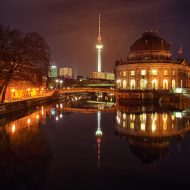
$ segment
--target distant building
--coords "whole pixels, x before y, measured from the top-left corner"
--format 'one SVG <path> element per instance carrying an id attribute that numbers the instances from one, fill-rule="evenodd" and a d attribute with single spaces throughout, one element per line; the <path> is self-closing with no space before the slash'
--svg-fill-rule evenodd
<path id="1" fill-rule="evenodd" d="M 115 80 L 115 74 L 114 73 L 104 72 L 93 72 L 93 78 L 98 79 L 114 80 Z"/>
<path id="2" fill-rule="evenodd" d="M 57 77 L 58 73 L 57 70 L 57 66 L 55 65 L 51 65 L 50 67 L 49 65 L 49 70 L 48 75 L 50 78 L 55 77 L 53 78 Z"/>
<path id="3" fill-rule="evenodd" d="M 116 77 L 116 88 L 122 90 L 130 89 L 131 90 L 141 89 L 142 90 L 174 90 L 178 87 L 183 88 L 190 88 L 190 67 L 185 59 L 176 60 L 172 59 L 172 54 L 170 44 L 166 41 L 158 36 L 158 33 L 154 32 L 145 32 L 140 39 L 137 40 L 131 45 L 129 54 L 125 62 L 121 61 L 116 61 L 115 71 Z"/>
<path id="4" fill-rule="evenodd" d="M 68 78 L 72 78 L 73 77 L 72 68 L 67 67 L 63 67 L 59 69 L 59 76 L 61 77 Z"/>

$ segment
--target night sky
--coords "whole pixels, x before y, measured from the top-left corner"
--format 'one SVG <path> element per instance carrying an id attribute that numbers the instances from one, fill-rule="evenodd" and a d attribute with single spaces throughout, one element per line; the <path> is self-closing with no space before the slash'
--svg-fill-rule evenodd
<path id="1" fill-rule="evenodd" d="M 174 57 L 176 58 L 176 53 L 182 45 L 184 57 L 190 61 L 190 0 L 0 0 L 0 23 L 20 30 L 24 32 L 28 32 L 35 31 L 43 36 L 49 44 L 52 54 L 53 61 L 59 66 L 65 66 L 72 67 L 74 72 L 75 76 L 79 75 L 92 76 L 92 72 L 96 70 L 97 56 L 95 45 L 98 33 L 98 13 L 101 12 L 102 16 L 102 39 L 104 44 L 103 55 L 103 71 L 113 71 L 115 60 L 121 57 L 125 60 L 129 50 L 130 45 L 141 36 L 144 31 L 153 29 L 158 31 L 160 36 L 171 43 Z"/>

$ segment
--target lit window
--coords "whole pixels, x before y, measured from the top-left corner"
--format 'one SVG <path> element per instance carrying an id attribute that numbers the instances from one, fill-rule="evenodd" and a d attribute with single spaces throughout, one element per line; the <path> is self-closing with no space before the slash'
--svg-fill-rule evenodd
<path id="1" fill-rule="evenodd" d="M 164 75 L 168 75 L 168 70 L 164 70 Z"/>
<path id="2" fill-rule="evenodd" d="M 146 118 L 146 114 L 144 113 L 140 115 L 140 120 L 143 121 L 144 120 L 145 122 Z"/>
<path id="3" fill-rule="evenodd" d="M 126 113 L 123 113 L 123 120 L 126 120 Z"/>
<path id="4" fill-rule="evenodd" d="M 131 120 L 135 120 L 135 114 L 130 114 L 130 118 Z"/>
<path id="5" fill-rule="evenodd" d="M 152 70 L 152 75 L 157 75 L 157 70 L 155 69 Z"/>
<path id="6" fill-rule="evenodd" d="M 153 79 L 152 82 L 152 88 L 154 89 L 158 89 L 158 80 L 157 79 Z"/>
<path id="7" fill-rule="evenodd" d="M 131 70 L 131 76 L 135 76 L 135 71 L 133 70 Z"/>
<path id="8" fill-rule="evenodd" d="M 134 90 L 135 88 L 135 80 L 133 79 L 131 80 L 130 81 L 130 89 Z"/>
<path id="9" fill-rule="evenodd" d="M 163 81 L 163 89 L 168 89 L 168 81 L 169 80 L 165 79 Z"/>
<path id="10" fill-rule="evenodd" d="M 146 70 L 141 70 L 141 74 L 142 76 L 146 75 Z"/>
<path id="11" fill-rule="evenodd" d="M 126 71 L 124 71 L 123 74 L 123 76 L 126 76 Z"/>
<path id="12" fill-rule="evenodd" d="M 126 89 L 127 87 L 127 81 L 125 80 L 123 80 L 123 89 Z"/>
<path id="13" fill-rule="evenodd" d="M 175 76 L 175 71 L 172 71 L 172 75 Z"/>
<path id="14" fill-rule="evenodd" d="M 131 122 L 130 125 L 130 129 L 134 129 L 134 123 Z"/>
<path id="15" fill-rule="evenodd" d="M 145 131 L 145 123 L 141 123 L 141 131 Z"/>
<path id="16" fill-rule="evenodd" d="M 172 83 L 172 88 L 175 88 L 175 80 L 173 78 Z"/>

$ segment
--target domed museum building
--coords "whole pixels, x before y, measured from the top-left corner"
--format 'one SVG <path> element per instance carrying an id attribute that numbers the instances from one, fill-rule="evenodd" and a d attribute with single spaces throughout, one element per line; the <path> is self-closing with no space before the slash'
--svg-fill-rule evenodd
<path id="1" fill-rule="evenodd" d="M 120 90 L 174 90 L 178 87 L 182 88 L 186 88 L 190 87 L 190 67 L 189 67 L 186 59 L 180 59 L 176 60 L 172 59 L 172 54 L 170 44 L 165 40 L 158 36 L 158 32 L 145 32 L 140 39 L 136 40 L 131 46 L 126 62 L 120 61 L 116 61 L 115 73 L 116 75 L 116 88 Z"/>

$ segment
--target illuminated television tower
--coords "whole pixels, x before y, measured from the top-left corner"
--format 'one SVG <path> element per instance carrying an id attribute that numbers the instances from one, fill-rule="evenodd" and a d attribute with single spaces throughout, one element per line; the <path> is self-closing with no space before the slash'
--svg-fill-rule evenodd
<path id="1" fill-rule="evenodd" d="M 100 165 L 101 151 L 101 139 L 103 134 L 101 128 L 101 113 L 102 112 L 98 111 L 97 116 L 98 127 L 96 131 L 96 137 L 98 148 L 98 168 Z"/>
<path id="2" fill-rule="evenodd" d="M 99 13 L 99 34 L 98 35 L 96 47 L 98 51 L 98 63 L 97 72 L 101 72 L 102 71 L 101 64 L 101 53 L 103 46 L 101 36 L 101 18 Z"/>

